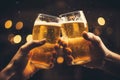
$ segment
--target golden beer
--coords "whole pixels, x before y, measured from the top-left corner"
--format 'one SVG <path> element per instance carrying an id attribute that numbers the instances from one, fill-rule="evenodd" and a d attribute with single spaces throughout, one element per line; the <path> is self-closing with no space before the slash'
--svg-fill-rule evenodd
<path id="1" fill-rule="evenodd" d="M 41 40 L 45 38 L 46 38 L 47 42 L 43 45 L 39 47 L 37 47 L 31 50 L 30 53 L 32 57 L 31 58 L 31 63 L 34 64 L 35 67 L 42 69 L 47 69 L 52 68 L 54 64 L 52 60 L 53 56 L 53 53 L 55 53 L 55 51 L 54 47 L 58 40 L 60 36 L 60 25 L 56 22 L 48 22 L 36 20 L 33 28 L 32 37 L 33 35 L 33 40 Z M 46 16 L 45 14 L 44 18 Z M 48 14 L 47 17 L 49 17 Z M 54 18 L 53 16 L 52 18 Z"/>
<path id="2" fill-rule="evenodd" d="M 85 24 L 84 22 L 76 21 L 68 21 L 70 22 L 66 22 L 62 23 L 62 35 L 64 39 L 64 40 L 68 42 L 68 48 L 69 46 L 72 50 L 72 54 L 71 54 L 73 58 L 72 63 L 70 64 L 75 65 L 79 65 L 89 62 L 91 60 L 89 52 L 89 42 L 85 40 L 82 36 L 83 31 L 87 31 L 88 33 L 88 27 L 87 23 Z"/>

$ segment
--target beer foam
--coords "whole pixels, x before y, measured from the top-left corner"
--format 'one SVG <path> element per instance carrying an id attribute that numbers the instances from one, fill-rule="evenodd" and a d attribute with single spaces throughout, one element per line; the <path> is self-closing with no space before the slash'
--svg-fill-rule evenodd
<path id="1" fill-rule="evenodd" d="M 58 16 L 63 20 L 65 21 L 69 20 L 66 18 L 70 16 L 67 16 L 73 14 L 73 16 L 75 16 L 74 13 L 76 13 L 80 14 L 80 18 L 79 15 L 77 18 L 77 15 L 75 20 L 77 21 L 84 21 L 82 22 L 87 23 L 86 17 L 85 16 L 82 10 L 78 11 L 76 11 L 65 13 Z M 77 19 L 78 20 L 76 20 L 76 19 Z"/>
<path id="2" fill-rule="evenodd" d="M 61 24 L 60 23 L 52 22 L 40 21 L 35 21 L 34 26 L 37 25 L 46 25 L 47 26 L 48 25 L 61 27 Z"/>
<path id="3" fill-rule="evenodd" d="M 63 23 L 86 23 L 83 21 L 62 21 L 64 22 L 60 22 Z"/>

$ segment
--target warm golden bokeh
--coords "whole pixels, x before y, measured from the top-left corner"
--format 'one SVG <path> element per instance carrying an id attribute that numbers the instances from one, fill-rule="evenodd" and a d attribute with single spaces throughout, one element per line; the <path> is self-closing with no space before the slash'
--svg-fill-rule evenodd
<path id="1" fill-rule="evenodd" d="M 109 26 L 106 30 L 107 34 L 110 35 L 113 33 L 113 29 L 110 27 Z"/>
<path id="2" fill-rule="evenodd" d="M 100 28 L 99 29 L 98 27 L 94 29 L 93 33 L 98 36 L 100 36 L 102 32 Z"/>
<path id="3" fill-rule="evenodd" d="M 20 21 L 16 23 L 16 29 L 19 30 L 23 28 L 23 22 Z"/>
<path id="4" fill-rule="evenodd" d="M 103 17 L 99 17 L 97 21 L 98 21 L 98 24 L 102 26 L 105 25 L 105 19 Z"/>
<path id="5" fill-rule="evenodd" d="M 32 34 L 28 34 L 30 35 L 27 35 L 26 39 L 27 43 L 28 41 L 32 41 L 33 39 L 32 38 Z"/>
<path id="6" fill-rule="evenodd" d="M 5 27 L 6 29 L 10 29 L 12 26 L 12 20 L 7 20 L 5 23 Z"/>
<path id="7" fill-rule="evenodd" d="M 13 40 L 15 35 L 13 34 L 9 34 L 8 37 L 8 41 L 11 41 L 9 42 L 14 43 Z"/>
<path id="8" fill-rule="evenodd" d="M 64 58 L 61 56 L 60 55 L 57 59 L 57 63 L 60 64 L 64 62 Z"/>
<path id="9" fill-rule="evenodd" d="M 21 35 L 17 35 L 13 37 L 15 38 L 13 40 L 15 44 L 16 42 L 16 44 L 21 42 L 22 38 Z"/>

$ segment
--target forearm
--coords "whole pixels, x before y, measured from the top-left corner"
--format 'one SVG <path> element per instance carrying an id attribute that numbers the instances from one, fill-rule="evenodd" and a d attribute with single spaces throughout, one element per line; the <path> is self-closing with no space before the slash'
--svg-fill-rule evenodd
<path id="1" fill-rule="evenodd" d="M 8 66 L 3 69 L 0 73 L 0 80 L 7 80 L 11 78 L 11 77 L 15 75 L 15 72 L 13 68 L 11 67 L 14 65 L 10 64 Z"/>
<path id="2" fill-rule="evenodd" d="M 120 64 L 120 55 L 117 53 L 115 53 L 111 51 L 110 50 L 106 56 L 106 59 L 110 61 L 115 62 Z"/>
<path id="3" fill-rule="evenodd" d="M 21 73 L 16 71 L 16 70 L 13 65 L 14 64 L 8 64 L 0 73 L 0 80 L 25 80 L 23 75 L 21 71 Z"/>

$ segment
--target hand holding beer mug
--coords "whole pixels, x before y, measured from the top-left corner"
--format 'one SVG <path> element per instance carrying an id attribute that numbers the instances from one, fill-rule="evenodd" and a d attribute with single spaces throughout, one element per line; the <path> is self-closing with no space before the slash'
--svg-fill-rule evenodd
<path id="1" fill-rule="evenodd" d="M 57 52 L 55 51 L 54 47 L 58 40 L 60 36 L 60 26 L 58 22 L 59 22 L 59 18 L 57 17 L 45 14 L 39 14 L 36 20 L 35 21 L 33 29 L 33 34 L 32 32 L 33 38 L 33 40 L 41 40 L 45 38 L 46 38 L 46 42 L 43 46 L 37 47 L 31 50 L 30 53 L 32 55 L 31 59 L 31 63 L 37 68 L 43 69 L 47 69 L 52 68 L 54 64 L 53 64 L 52 60 L 53 62 L 52 58 L 53 60 L 53 54 Z"/>
<path id="2" fill-rule="evenodd" d="M 76 11 L 72 12 L 63 14 L 60 15 L 61 20 L 62 19 L 61 23 L 62 25 L 62 29 L 61 27 L 62 31 L 62 39 L 66 42 L 67 42 L 68 47 L 71 48 L 72 52 L 71 54 L 72 56 L 72 60 L 71 65 L 82 65 L 91 61 L 91 58 L 89 52 L 89 46 L 90 42 L 89 42 L 82 37 L 82 33 L 83 31 L 87 31 L 88 33 L 88 27 L 86 19 L 83 13 L 83 11 Z"/>

